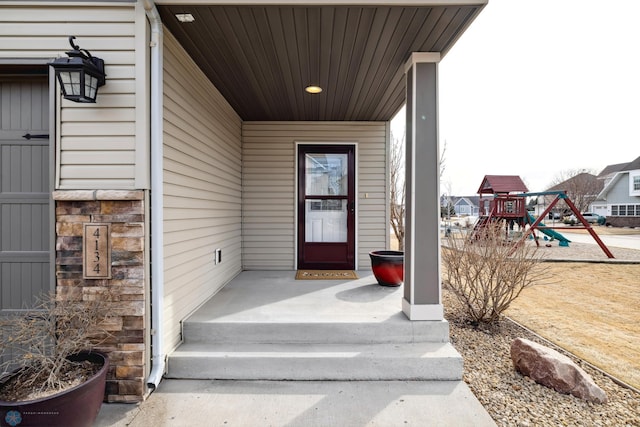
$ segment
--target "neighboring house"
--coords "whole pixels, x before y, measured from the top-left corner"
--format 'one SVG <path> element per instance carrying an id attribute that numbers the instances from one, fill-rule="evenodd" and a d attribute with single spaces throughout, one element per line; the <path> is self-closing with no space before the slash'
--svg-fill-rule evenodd
<path id="1" fill-rule="evenodd" d="M 244 270 L 294 270 L 300 268 L 369 269 L 368 252 L 389 246 L 388 174 L 391 117 L 407 103 L 407 176 L 407 222 L 413 224 L 406 240 L 403 310 L 409 319 L 443 321 L 440 282 L 437 211 L 428 208 L 438 199 L 437 65 L 485 6 L 487 0 L 442 0 L 401 2 L 320 0 L 313 2 L 149 0 L 93 1 L 17 0 L 0 3 L 0 166 L 0 281 L 0 314 L 20 310 L 41 292 L 55 289 L 61 298 L 89 298 L 107 288 L 116 294 L 120 316 L 104 349 L 112 356 L 106 396 L 109 401 L 138 401 L 163 377 L 166 356 L 182 343 L 182 321 Z M 70 50 L 67 37 L 77 35 L 76 43 L 105 61 L 106 84 L 98 89 L 97 103 L 78 103 L 63 99 L 48 63 Z M 84 229 L 99 225 L 110 231 L 111 264 L 92 273 Z M 323 92 L 313 95 L 303 89 L 318 84 Z"/>
<path id="2" fill-rule="evenodd" d="M 441 211 L 446 212 L 447 206 L 452 207 L 455 212 L 455 216 L 478 216 L 478 210 L 479 196 L 469 196 L 463 197 L 442 195 L 440 201 Z"/>
<path id="3" fill-rule="evenodd" d="M 584 212 L 592 212 L 604 215 L 596 209 L 593 204 L 597 196 L 603 188 L 603 181 L 591 173 L 582 172 L 560 183 L 549 188 L 545 191 L 549 192 L 558 191 L 564 191 L 579 211 Z M 542 213 L 557 196 L 554 194 L 539 196 L 537 199 L 537 204 L 535 208 L 536 214 Z M 571 209 L 562 200 L 553 207 L 552 212 L 558 218 L 571 213 Z"/>
<path id="4" fill-rule="evenodd" d="M 477 216 L 479 211 L 479 196 L 468 196 L 466 197 L 453 197 L 453 205 L 457 216 Z"/>
<path id="5" fill-rule="evenodd" d="M 640 227 L 640 156 L 634 160 L 628 163 L 610 165 L 604 168 L 598 177 L 603 183 L 603 188 L 598 195 L 593 205 L 593 211 L 601 215 L 606 216 L 606 223 L 613 226 Z"/>

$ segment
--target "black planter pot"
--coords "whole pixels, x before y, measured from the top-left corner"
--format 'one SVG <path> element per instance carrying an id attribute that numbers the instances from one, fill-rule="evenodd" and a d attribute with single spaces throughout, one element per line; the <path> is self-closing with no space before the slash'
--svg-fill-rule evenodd
<path id="1" fill-rule="evenodd" d="M 76 427 L 90 427 L 94 422 L 103 402 L 109 361 L 107 356 L 98 352 L 81 352 L 68 358 L 73 361 L 83 361 L 87 360 L 102 365 L 99 371 L 86 381 L 74 387 L 44 398 L 20 402 L 0 401 L 0 425 L 23 427 L 23 426 Z"/>
<path id="2" fill-rule="evenodd" d="M 400 251 L 384 250 L 374 251 L 369 253 L 370 258 L 374 275 L 379 284 L 383 286 L 399 286 L 403 283 L 404 267 L 404 252 Z"/>

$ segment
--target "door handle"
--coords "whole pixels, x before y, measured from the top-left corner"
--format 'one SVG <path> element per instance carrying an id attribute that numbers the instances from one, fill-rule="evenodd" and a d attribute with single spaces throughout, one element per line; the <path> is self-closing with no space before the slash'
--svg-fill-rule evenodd
<path id="1" fill-rule="evenodd" d="M 33 139 L 47 139 L 49 138 L 49 134 L 39 134 L 33 135 L 29 133 L 26 134 L 22 136 L 22 137 L 28 140 Z"/>
<path id="2" fill-rule="evenodd" d="M 351 201 L 353 202 L 350 202 L 349 207 L 351 213 L 355 213 L 355 202 Z"/>

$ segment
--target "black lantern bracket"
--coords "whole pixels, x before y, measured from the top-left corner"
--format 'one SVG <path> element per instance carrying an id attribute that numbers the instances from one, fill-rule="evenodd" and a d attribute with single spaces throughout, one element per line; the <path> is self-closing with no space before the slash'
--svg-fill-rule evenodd
<path id="1" fill-rule="evenodd" d="M 67 57 L 61 57 L 48 64 L 54 68 L 56 77 L 60 84 L 62 92 L 64 98 L 75 102 L 90 103 L 95 103 L 97 95 L 98 88 L 104 85 L 106 81 L 106 75 L 104 71 L 104 61 L 100 58 L 92 56 L 88 50 L 82 49 L 74 42 L 76 36 L 69 36 L 69 43 L 73 50 L 66 52 Z"/>

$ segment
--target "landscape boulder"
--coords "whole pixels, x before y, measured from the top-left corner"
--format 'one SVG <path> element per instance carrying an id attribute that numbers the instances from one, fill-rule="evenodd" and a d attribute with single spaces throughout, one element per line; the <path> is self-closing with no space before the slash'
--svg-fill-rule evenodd
<path id="1" fill-rule="evenodd" d="M 529 340 L 518 338 L 512 342 L 510 353 L 515 369 L 522 374 L 529 377 L 536 382 L 562 393 L 571 394 L 577 397 L 591 402 L 606 403 L 607 399 L 606 393 L 596 385 L 590 376 L 570 359 L 554 350 Z"/>

